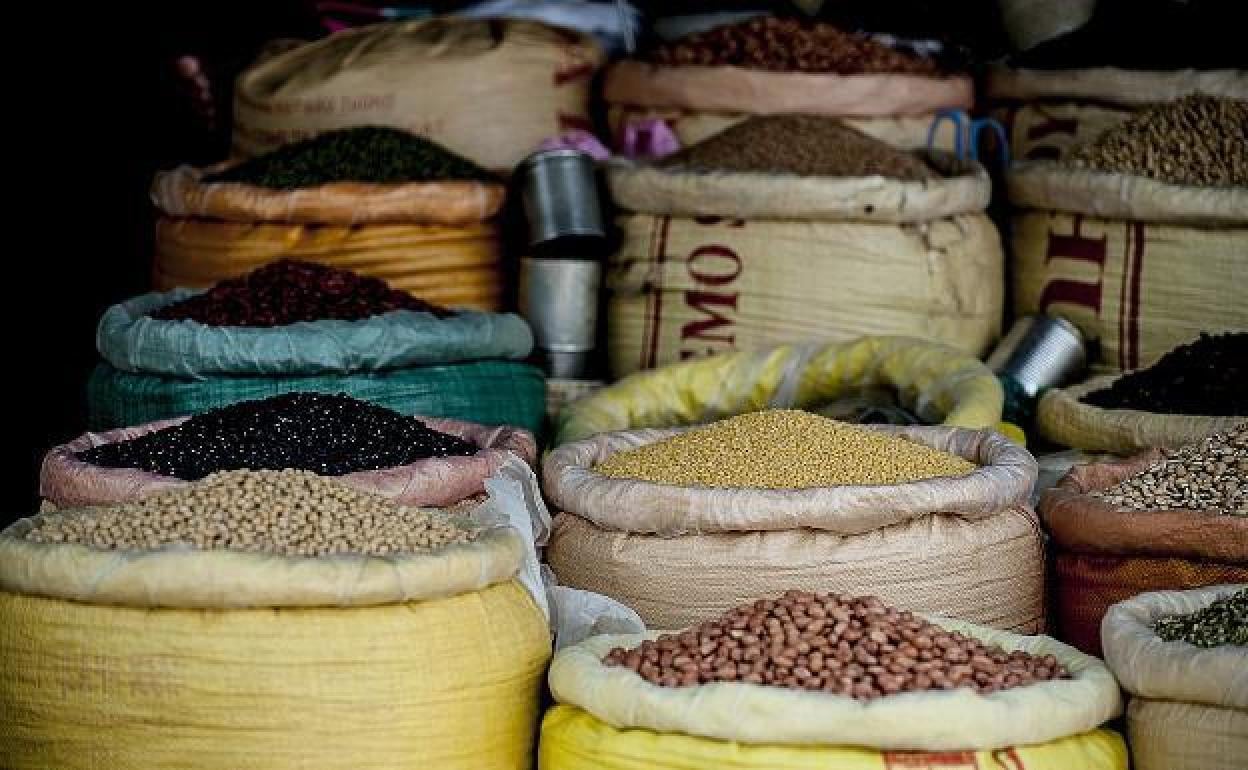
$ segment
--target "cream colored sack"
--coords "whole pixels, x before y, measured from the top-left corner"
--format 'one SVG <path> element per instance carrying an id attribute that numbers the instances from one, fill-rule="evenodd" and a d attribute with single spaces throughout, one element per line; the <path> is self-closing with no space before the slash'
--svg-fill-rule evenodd
<path id="1" fill-rule="evenodd" d="M 839 342 L 867 335 L 899 335 L 930 339 L 977 356 L 988 350 L 999 335 L 1004 299 L 1004 258 L 995 225 L 983 214 L 966 214 L 917 225 L 872 224 L 851 222 L 749 220 L 708 217 L 694 219 L 633 215 L 619 217 L 623 243 L 607 263 L 607 333 L 611 371 L 617 376 L 703 355 L 809 341 Z"/>
<path id="2" fill-rule="evenodd" d="M 607 180 L 613 200 L 623 208 L 640 213 L 686 217 L 731 215 L 751 219 L 820 220 L 914 224 L 957 215 L 982 212 L 989 204 L 992 183 L 983 167 L 973 160 L 962 160 L 946 153 L 930 152 L 921 156 L 939 174 L 934 179 L 910 181 L 880 177 L 831 177 L 662 168 L 616 160 L 608 167 Z"/>
<path id="3" fill-rule="evenodd" d="M 1067 70 L 1036 70 L 995 67 L 989 70 L 985 83 L 986 97 L 995 100 L 1030 101 L 1052 100 L 1098 103 L 1136 108 L 1157 103 L 1176 100 L 1191 93 L 1198 93 L 1240 99 L 1248 98 L 1248 72 L 1241 70 L 1181 70 L 1161 72 L 1126 70 L 1111 67 Z"/>
<path id="4" fill-rule="evenodd" d="M 1094 366 L 1114 371 L 1147 367 L 1175 347 L 1195 339 L 1202 332 L 1248 330 L 1248 227 L 1201 228 L 1107 219 L 1050 211 L 1025 211 L 1013 217 L 1012 256 L 1014 310 L 1017 315 L 1048 312 L 1059 314 L 1075 323 L 1089 339 L 1100 341 L 1101 354 Z"/>
<path id="5" fill-rule="evenodd" d="M 875 594 L 891 604 L 915 611 L 954 615 L 988 625 L 1029 632 L 1043 627 L 1044 558 L 1040 527 L 1027 502 L 1037 469 L 1028 452 L 996 433 L 949 428 L 886 428 L 878 428 L 967 458 L 983 466 L 966 476 L 885 486 L 852 486 L 796 490 L 706 489 L 603 477 L 591 468 L 615 452 L 678 434 L 685 429 L 623 431 L 563 445 L 549 454 L 543 468 L 544 492 L 559 513 L 545 556 L 562 583 L 611 596 L 634 608 L 651 629 L 690 625 L 748 600 L 793 588 Z"/>
<path id="6" fill-rule="evenodd" d="M 743 683 L 725 682 L 695 687 L 668 688 L 650 684 L 628 668 L 605 666 L 601 660 L 613 647 L 632 647 L 659 634 L 596 637 L 557 653 L 547 678 L 556 701 L 581 707 L 607 724 L 748 743 L 865 746 L 880 749 L 940 750 L 989 749 L 1044 742 L 1091 731 L 1121 712 L 1122 706 L 1115 679 L 1100 661 L 1045 636 L 1019 636 L 959 621 L 931 618 L 936 624 L 1012 650 L 1021 649 L 1036 655 L 1053 654 L 1071 673 L 1072 679 L 1039 683 L 982 696 L 965 689 L 930 693 L 911 693 L 861 702 L 842 696 Z"/>
<path id="7" fill-rule="evenodd" d="M 1128 455 L 1158 447 L 1176 448 L 1199 440 L 1209 435 L 1229 430 L 1248 419 L 1248 415 L 1225 417 L 1152 413 L 1128 409 L 1107 409 L 1085 403 L 1080 400 L 1089 393 L 1111 386 L 1120 375 L 1108 375 L 1094 378 L 1077 386 L 1051 389 L 1043 394 L 1038 405 L 1036 422 L 1041 435 L 1055 444 L 1091 451 L 1102 451 Z"/>
<path id="8" fill-rule="evenodd" d="M 235 89 L 234 151 L 245 156 L 259 155 L 280 145 L 334 129 L 365 125 L 384 125 L 404 129 L 433 140 L 491 170 L 509 171 L 545 139 L 570 128 L 588 128 L 589 87 L 604 55 L 591 38 L 571 31 L 522 20 L 483 20 L 441 17 L 430 20 L 376 24 L 347 30 L 257 62 L 239 76 Z"/>
<path id="9" fill-rule="evenodd" d="M 991 112 L 992 116 L 1002 123 L 1007 132 L 1011 157 L 1019 161 L 1062 160 L 1075 148 L 1094 140 L 1103 132 L 1120 124 L 1132 115 L 1132 110 L 1085 103 L 1051 103 L 1038 102 L 994 108 Z"/>
<path id="10" fill-rule="evenodd" d="M 1007 175 L 1009 202 L 1019 207 L 1070 212 L 1108 219 L 1140 220 L 1145 222 L 1209 226 L 1248 227 L 1248 188 L 1232 187 L 1196 187 L 1171 184 L 1136 175 L 1066 167 L 1047 160 L 1015 163 Z"/>
<path id="11" fill-rule="evenodd" d="M 1239 770 L 1248 754 L 1248 647 L 1228 646 L 1204 649 L 1182 642 L 1166 642 L 1153 633 L 1152 624 L 1161 617 L 1198 611 L 1217 599 L 1248 588 L 1248 584 L 1230 584 L 1184 591 L 1161 591 L 1142 594 L 1110 608 L 1102 624 L 1102 641 L 1106 663 L 1132 698 L 1128 712 L 1128 732 L 1136 770 Z"/>

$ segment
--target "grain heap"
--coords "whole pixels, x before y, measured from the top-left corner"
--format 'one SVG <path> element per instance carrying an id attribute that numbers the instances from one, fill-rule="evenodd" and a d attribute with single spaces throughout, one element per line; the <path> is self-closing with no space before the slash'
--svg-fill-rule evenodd
<path id="1" fill-rule="evenodd" d="M 1080 399 L 1085 403 L 1109 409 L 1129 409 L 1168 414 L 1227 416 L 1248 415 L 1248 332 L 1201 335 L 1197 341 L 1173 349 L 1148 368 L 1131 372 L 1116 380 L 1109 386 L 1092 392 Z"/>
<path id="2" fill-rule="evenodd" d="M 651 683 L 667 687 L 686 687 L 719 682 L 742 682 L 824 692 L 868 700 L 904 692 L 969 688 L 983 694 L 1070 676 L 1051 654 L 1039 657 L 1021 651 L 1009 652 L 958 632 L 951 633 L 908 612 L 889 607 L 875 597 L 853 598 L 832 593 L 820 594 L 790 590 L 778 599 L 761 599 L 678 634 L 666 634 L 632 649 L 614 648 L 603 661 L 609 665 L 630 668 Z"/>
<path id="3" fill-rule="evenodd" d="M 198 414 L 180 424 L 125 441 L 105 444 L 78 453 L 78 459 L 96 465 L 115 468 L 134 468 L 187 480 L 198 480 L 218 471 L 241 469 L 303 469 L 330 476 L 405 465 L 424 458 L 474 455 L 480 448 L 458 437 L 433 430 L 417 419 L 343 394 L 293 393 L 255 401 L 247 401 Z"/>
<path id="4" fill-rule="evenodd" d="M 63 511 L 43 517 L 24 537 L 39 543 L 75 543 L 106 550 L 143 550 L 178 544 L 201 550 L 235 550 L 313 557 L 346 554 L 394 555 L 428 550 L 473 540 L 480 530 L 460 526 L 452 519 L 435 511 L 400 506 L 380 496 L 361 492 L 303 470 L 258 471 L 239 470 L 212 474 L 201 482 L 179 490 L 116 506 Z"/>
<path id="5" fill-rule="evenodd" d="M 663 167 L 762 173 L 789 173 L 807 176 L 857 177 L 876 176 L 915 181 L 935 178 L 936 174 L 919 158 L 863 133 L 835 118 L 812 115 L 775 115 L 753 117 L 662 160 Z"/>
<path id="6" fill-rule="evenodd" d="M 150 313 L 150 317 L 160 320 L 188 320 L 215 326 L 270 327 L 323 320 L 360 320 L 398 310 L 429 313 L 440 318 L 452 315 L 452 311 L 423 301 L 407 292 L 396 290 L 380 279 L 305 261 L 282 259 L 241 276 L 221 281 L 202 294 L 163 306 Z"/>
<path id="7" fill-rule="evenodd" d="M 496 177 L 470 161 L 429 140 L 398 129 L 374 126 L 363 126 L 332 131 L 282 147 L 205 178 L 205 183 L 232 182 L 276 189 L 296 189 L 336 182 L 361 182 L 379 184 L 450 180 L 495 181 Z"/>
<path id="8" fill-rule="evenodd" d="M 595 467 L 596 471 L 611 478 L 631 478 L 672 485 L 739 488 L 796 489 L 845 485 L 895 484 L 940 477 L 961 476 L 977 467 L 963 458 L 913 442 L 797 410 L 770 410 L 739 415 L 659 442 L 615 454 Z"/>
<path id="9" fill-rule="evenodd" d="M 1216 600 L 1203 609 L 1186 614 L 1169 616 L 1158 619 L 1153 626 L 1158 636 L 1167 641 L 1182 641 L 1202 648 L 1212 648 L 1227 645 L 1248 646 L 1248 588 Z"/>
<path id="10" fill-rule="evenodd" d="M 1157 106 L 1133 116 L 1120 125 L 1105 132 L 1092 142 L 1077 149 L 1067 162 L 1074 167 L 1135 174 L 1177 185 L 1208 186 L 1248 186 L 1248 101 L 1193 94 L 1172 103 Z"/>
<path id="11" fill-rule="evenodd" d="M 938 75 L 941 69 L 935 61 L 902 53 L 863 35 L 846 32 L 831 24 L 770 17 L 758 17 L 735 24 L 721 26 L 660 46 L 652 52 L 651 58 L 655 63 L 668 66 L 729 66 L 787 72 L 855 74 L 872 73 L 902 73 L 920 75 Z"/>
<path id="12" fill-rule="evenodd" d="M 1161 461 L 1107 489 L 1097 492 L 1092 495 L 1112 505 L 1132 510 L 1152 510 L 1185 509 L 1232 516 L 1248 516 L 1248 421 L 1228 433 L 1212 435 L 1197 443 L 1175 450 L 1164 450 Z"/>

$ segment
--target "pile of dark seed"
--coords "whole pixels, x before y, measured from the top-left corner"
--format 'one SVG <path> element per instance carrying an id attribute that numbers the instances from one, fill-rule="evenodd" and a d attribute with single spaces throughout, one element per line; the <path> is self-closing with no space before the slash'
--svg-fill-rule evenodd
<path id="1" fill-rule="evenodd" d="M 205 183 L 232 182 L 276 189 L 292 189 L 317 186 L 335 182 L 357 182 L 387 184 L 456 180 L 497 181 L 497 177 L 468 160 L 431 141 L 398 129 L 384 127 L 364 126 L 328 132 L 309 139 L 287 145 L 203 179 Z"/>
<path id="2" fill-rule="evenodd" d="M 880 176 L 911 181 L 935 178 L 935 172 L 920 158 L 867 135 L 834 118 L 810 115 L 778 115 L 753 117 L 666 158 L 660 163 L 663 167 L 740 172 L 788 173 L 806 176 L 851 177 Z"/>
<path id="3" fill-rule="evenodd" d="M 308 262 L 281 259 L 243 276 L 221 282 L 202 294 L 162 307 L 151 313 L 151 317 L 162 320 L 188 320 L 215 326 L 270 327 L 317 320 L 359 320 L 397 310 L 427 312 L 439 317 L 450 316 L 452 312 L 390 287 L 383 280 Z"/>
<path id="4" fill-rule="evenodd" d="M 1226 333 L 1218 335 L 1202 334 L 1197 341 L 1175 348 L 1147 369 L 1139 370 L 1119 378 L 1110 387 L 1095 391 L 1083 397 L 1085 403 L 1108 409 L 1130 409 L 1156 413 L 1219 416 L 1248 416 L 1248 333 Z"/>
<path id="5" fill-rule="evenodd" d="M 432 457 L 473 455 L 479 448 L 463 439 L 431 429 L 418 419 L 342 394 L 292 393 L 256 401 L 248 401 L 202 413 L 178 425 L 122 442 L 106 444 L 78 453 L 78 459 L 99 466 L 138 469 L 187 480 L 198 480 L 216 472 L 240 469 L 266 470 L 299 469 L 327 476 L 394 467 Z"/>
<path id="6" fill-rule="evenodd" d="M 1169 616 L 1158 620 L 1154 625 L 1154 631 L 1165 641 L 1183 641 L 1200 647 L 1209 648 L 1229 645 L 1248 646 L 1248 588 L 1217 600 L 1204 609 L 1184 615 Z"/>

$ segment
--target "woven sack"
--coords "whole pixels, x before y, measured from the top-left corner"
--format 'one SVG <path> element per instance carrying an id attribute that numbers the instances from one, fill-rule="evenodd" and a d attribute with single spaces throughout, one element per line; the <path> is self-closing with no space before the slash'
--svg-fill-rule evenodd
<path id="1" fill-rule="evenodd" d="M 220 166 L 203 170 L 181 165 L 175 170 L 157 173 L 151 189 L 152 202 L 166 215 L 183 218 L 205 218 L 248 223 L 269 222 L 352 225 L 369 224 L 424 224 L 454 226 L 483 222 L 498 214 L 506 192 L 501 184 L 472 181 L 419 182 L 392 184 L 338 182 L 291 190 L 273 189 L 242 183 L 202 182 L 204 175 L 222 170 Z"/>
<path id="2" fill-rule="evenodd" d="M 1116 681 L 1102 662 L 1045 636 L 1021 636 L 964 622 L 933 618 L 936 624 L 1012 650 L 1054 655 L 1071 673 L 1071 679 L 1039 683 L 982 696 L 967 689 L 906 694 L 863 702 L 841 695 L 727 681 L 692 687 L 664 687 L 651 684 L 629 669 L 603 664 L 602 657 L 614 647 L 633 647 L 656 633 L 596 637 L 556 653 L 549 675 L 550 689 L 557 702 L 576 707 L 618 729 L 638 728 L 662 735 L 697 736 L 720 742 L 720 752 L 732 752 L 742 744 L 796 749 L 820 747 L 830 751 L 855 746 L 876 750 L 945 751 L 997 750 L 1052 741 L 1088 733 L 1121 712 L 1122 705 Z M 1096 767 L 1125 767 L 1120 749 L 1114 762 Z M 769 767 L 790 767 L 789 763 L 779 762 Z M 829 761 L 823 767 L 840 767 Z"/>
<path id="3" fill-rule="evenodd" d="M 985 82 L 986 97 L 992 100 L 1030 102 L 1047 101 L 1087 102 L 1137 108 L 1175 100 L 1192 93 L 1198 93 L 1240 99 L 1248 98 L 1248 72 L 1241 70 L 1218 70 L 1134 71 L 1110 67 L 1068 70 L 1013 69 L 1001 66 L 990 69 Z"/>
<path id="4" fill-rule="evenodd" d="M 911 181 L 876 176 L 862 177 L 836 177 L 720 171 L 701 171 L 675 167 L 658 167 L 615 160 L 608 168 L 607 181 L 613 200 L 622 208 L 641 213 L 682 217 L 732 216 L 750 219 L 823 220 L 912 224 L 983 211 L 989 203 L 992 183 L 983 167 L 973 160 L 962 160 L 946 153 L 930 152 L 921 155 L 938 174 L 932 179 Z"/>
<path id="5" fill-rule="evenodd" d="M 527 323 L 517 315 L 465 311 L 441 319 L 429 313 L 400 310 L 354 321 L 324 320 L 261 328 L 212 326 L 191 321 L 167 321 L 149 317 L 152 312 L 200 293 L 180 288 L 171 292 L 146 294 L 109 308 L 102 317 L 96 333 L 97 347 L 103 359 L 122 371 L 200 379 L 210 375 L 287 376 L 338 374 L 487 359 L 524 359 L 532 350 L 533 338 Z"/>
<path id="6" fill-rule="evenodd" d="M 1241 766 L 1248 753 L 1248 648 L 1232 646 L 1204 649 L 1185 643 L 1162 641 L 1151 628 L 1160 617 L 1198 611 L 1215 600 L 1248 587 L 1248 585 L 1222 585 L 1186 591 L 1166 591 L 1142 594 L 1110 608 L 1101 627 L 1106 663 L 1133 698 L 1128 713 L 1128 729 L 1135 766 L 1139 770 L 1232 770 Z"/>
<path id="7" fill-rule="evenodd" d="M 543 465 L 543 489 L 558 514 L 546 555 L 561 583 L 610 596 L 635 609 L 651 629 L 687 626 L 753 599 L 792 588 L 874 594 L 903 609 L 957 616 L 987 625 L 1030 632 L 1043 627 L 1044 549 L 1038 524 L 1026 501 L 1037 470 L 1028 452 L 995 433 L 952 428 L 887 428 L 880 429 L 971 459 L 982 467 L 965 477 L 883 486 L 853 486 L 790 490 L 716 489 L 674 486 L 600 476 L 591 468 L 612 454 L 675 435 L 685 429 L 645 429 L 604 434 L 551 451 Z"/>
<path id="8" fill-rule="evenodd" d="M 588 104 L 590 82 L 604 55 L 590 36 L 530 21 L 442 17 L 431 20 L 377 24 L 342 32 L 259 61 L 239 76 L 235 89 L 234 150 L 244 156 L 260 154 L 285 143 L 334 129 L 365 125 L 384 125 L 405 129 L 431 139 L 491 170 L 509 171 L 544 139 L 570 128 L 589 128 Z"/>
<path id="9" fill-rule="evenodd" d="M 1053 584 L 1056 625 L 1061 638 L 1087 653 L 1101 654 L 1101 623 L 1109 606 L 1146 591 L 1187 589 L 1232 582 L 1248 582 L 1248 518 L 1180 510 L 1126 511 L 1090 497 L 1088 493 L 1105 489 L 1150 467 L 1161 455 L 1153 451 L 1124 461 L 1077 466 L 1041 498 L 1040 513 L 1057 551 Z"/>
<path id="10" fill-rule="evenodd" d="M 536 435 L 542 431 L 545 415 L 545 379 L 541 369 L 523 362 L 493 360 L 455 364 L 412 367 L 346 375 L 275 377 L 217 377 L 195 380 L 122 372 L 103 362 L 95 368 L 86 386 L 90 429 L 106 430 L 197 413 L 243 401 L 296 392 L 342 393 L 405 413 L 455 419 L 488 425 L 516 426 Z"/>
<path id="11" fill-rule="evenodd" d="M 934 340 L 975 356 L 984 353 L 999 336 L 1004 300 L 1004 261 L 997 229 L 984 214 L 965 214 L 915 225 L 827 221 L 746 220 L 727 217 L 680 218 L 637 214 L 621 216 L 622 245 L 607 261 L 607 331 L 610 368 L 616 377 L 693 357 L 809 341 L 840 342 L 868 335 L 902 335 Z"/>
<path id="12" fill-rule="evenodd" d="M 1129 455 L 1156 447 L 1175 448 L 1198 441 L 1209 435 L 1228 430 L 1247 420 L 1248 416 L 1226 417 L 1153 413 L 1129 409 L 1108 409 L 1084 403 L 1081 399 L 1088 394 L 1108 387 L 1119 378 L 1116 374 L 1094 378 L 1077 386 L 1047 390 L 1042 396 L 1038 405 L 1036 423 L 1040 433 L 1051 442 L 1087 451 L 1104 451 L 1122 455 Z"/>
<path id="13" fill-rule="evenodd" d="M 429 458 L 406 465 L 374 471 L 362 471 L 335 477 L 342 483 L 357 489 L 386 497 L 404 505 L 446 506 L 485 492 L 484 480 L 495 474 L 508 457 L 517 456 L 531 464 L 535 461 L 536 446 L 533 436 L 526 431 L 504 427 L 494 428 L 460 421 L 420 417 L 430 428 L 460 437 L 481 448 L 472 456 Z M 44 457 L 40 474 L 40 495 L 58 507 L 111 504 L 131 501 L 155 493 L 185 486 L 190 482 L 133 468 L 111 468 L 93 465 L 75 458 L 76 453 L 93 447 L 130 439 L 181 423 L 187 418 L 176 418 L 100 433 L 87 433 L 66 444 L 52 448 Z"/>
<path id="14" fill-rule="evenodd" d="M 529 768 L 543 673 L 552 648 L 546 619 L 527 591 L 515 579 L 526 548 L 519 533 L 509 528 L 490 529 L 475 541 L 423 554 L 302 558 L 240 552 L 167 549 L 142 552 L 102 551 L 78 545 L 34 543 L 21 538 L 33 521 L 22 519 L 0 535 L 0 712 L 7 716 L 0 737 L 0 755 L 13 770 L 175 767 L 208 770 L 262 766 L 279 770 L 314 767 L 330 770 Z"/>
<path id="15" fill-rule="evenodd" d="M 937 344 L 900 337 L 865 337 L 851 342 L 803 346 L 781 346 L 766 351 L 721 354 L 638 373 L 567 406 L 558 419 L 556 445 L 579 440 L 599 433 L 640 428 L 663 428 L 697 424 L 765 408 L 811 409 L 858 388 L 883 385 L 895 389 L 902 405 L 928 422 L 968 428 L 993 427 L 1000 421 L 1004 395 L 998 380 L 978 359 Z"/>
<path id="16" fill-rule="evenodd" d="M 996 107 L 989 112 L 1006 129 L 1011 157 L 1019 161 L 1062 160 L 1074 149 L 1095 139 L 1102 133 L 1120 124 L 1132 115 L 1131 109 L 1079 102 L 1065 103 L 1028 102 L 1022 104 Z"/>
<path id="17" fill-rule="evenodd" d="M 501 308 L 504 293 L 502 260 L 498 226 L 484 222 L 458 227 L 407 224 L 341 225 L 310 225 L 275 223 L 247 223 L 161 217 L 157 222 L 153 287 L 160 291 L 176 288 L 205 288 L 284 258 L 310 261 L 383 279 L 392 286 L 438 305 L 495 311 Z"/>

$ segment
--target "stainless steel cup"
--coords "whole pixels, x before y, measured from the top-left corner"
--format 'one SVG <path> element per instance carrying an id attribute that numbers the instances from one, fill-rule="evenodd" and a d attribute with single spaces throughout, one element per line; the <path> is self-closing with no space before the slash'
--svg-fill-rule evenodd
<path id="1" fill-rule="evenodd" d="M 1029 398 L 1035 399 L 1043 389 L 1067 384 L 1079 376 L 1087 366 L 1087 352 L 1083 335 L 1075 325 L 1063 318 L 1045 315 L 1021 317 L 986 361 L 989 368 L 1001 375 L 1008 376 L 1018 383 Z"/>
<path id="2" fill-rule="evenodd" d="M 524 209 L 529 224 L 530 246 L 536 246 L 556 239 L 572 236 L 605 238 L 605 230 L 595 175 L 595 162 L 591 156 L 572 149 L 554 149 L 536 153 L 525 159 L 517 168 Z"/>
<path id="3" fill-rule="evenodd" d="M 519 281 L 519 309 L 532 328 L 537 348 L 543 353 L 552 377 L 577 378 L 586 370 L 595 347 L 602 265 L 598 260 L 529 257 L 521 259 Z"/>

